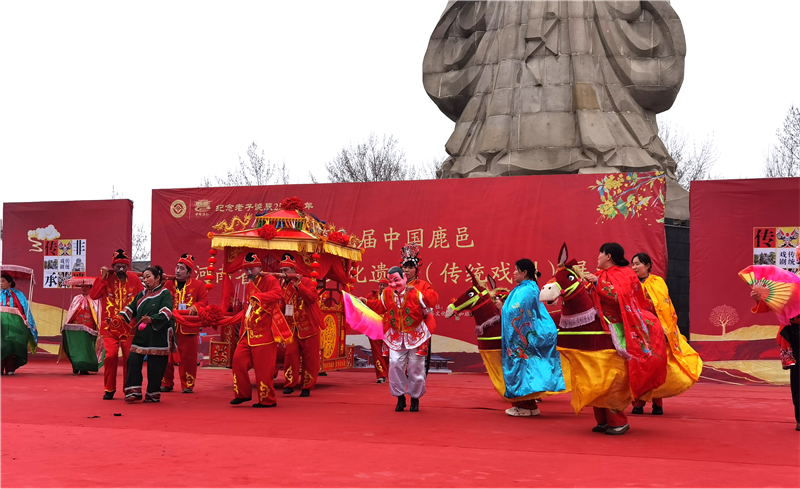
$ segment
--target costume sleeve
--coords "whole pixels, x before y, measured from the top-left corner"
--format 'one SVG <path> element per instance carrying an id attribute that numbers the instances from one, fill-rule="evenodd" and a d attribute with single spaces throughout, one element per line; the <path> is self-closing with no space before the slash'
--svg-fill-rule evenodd
<path id="1" fill-rule="evenodd" d="M 134 298 L 131 303 L 119 312 L 119 316 L 123 317 L 126 322 L 131 322 L 133 318 L 137 317 L 137 302 L 140 297 L 141 293 L 140 291 Z"/>
<path id="2" fill-rule="evenodd" d="M 751 312 L 756 313 L 766 313 L 771 312 L 771 310 L 768 305 L 764 302 L 762 301 L 758 301 L 756 305 L 751 309 Z"/>
<path id="3" fill-rule="evenodd" d="M 260 302 L 262 306 L 270 306 L 278 303 L 282 297 L 282 290 L 276 278 L 272 276 L 266 276 L 262 286 L 261 292 L 253 294 L 250 297 L 256 299 Z"/>
<path id="4" fill-rule="evenodd" d="M 388 310 L 384 303 L 385 299 L 386 290 L 391 290 L 387 288 L 374 302 L 373 304 L 375 307 L 370 306 L 376 314 L 384 315 Z"/>
<path id="5" fill-rule="evenodd" d="M 89 297 L 93 300 L 97 300 L 100 299 L 106 295 L 108 285 L 111 272 L 109 272 L 105 278 L 99 278 L 95 280 L 90 291 Z M 102 271 L 101 274 L 102 277 Z"/>
<path id="6" fill-rule="evenodd" d="M 151 327 L 152 325 L 153 330 L 158 331 L 171 323 L 173 318 L 172 309 L 173 303 L 172 296 L 168 289 L 164 288 L 162 292 L 156 297 L 157 302 L 156 306 L 152 308 L 150 313 L 148 315 L 152 320 Z"/>
<path id="7" fill-rule="evenodd" d="M 380 297 L 376 292 L 372 292 L 365 298 L 367 299 L 366 304 L 369 308 L 375 312 L 379 312 L 377 310 L 380 303 Z"/>
<path id="8" fill-rule="evenodd" d="M 439 302 L 439 297 L 437 292 L 433 289 L 429 283 L 425 282 L 425 284 L 422 288 L 422 295 L 427 308 L 433 309 Z"/>
<path id="9" fill-rule="evenodd" d="M 198 280 L 199 284 L 197 287 L 196 299 L 194 305 L 198 311 L 199 314 L 201 308 L 205 308 L 209 306 L 208 299 L 208 293 L 204 283 Z"/>
<path id="10" fill-rule="evenodd" d="M 313 283 L 310 279 L 303 277 L 297 289 L 299 295 L 304 302 L 308 304 L 311 303 L 318 303 L 319 299 L 319 295 Z"/>

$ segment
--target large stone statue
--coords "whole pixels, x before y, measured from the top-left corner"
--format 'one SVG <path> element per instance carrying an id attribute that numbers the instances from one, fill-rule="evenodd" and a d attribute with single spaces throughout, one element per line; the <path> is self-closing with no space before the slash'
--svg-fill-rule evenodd
<path id="1" fill-rule="evenodd" d="M 457 124 L 445 147 L 449 156 L 439 172 L 442 178 L 560 173 L 590 173 L 664 170 L 668 177 L 667 218 L 688 219 L 688 194 L 674 182 L 675 164 L 659 138 L 655 114 L 670 109 L 682 84 L 686 50 L 682 24 L 668 1 L 550 1 L 450 1 L 431 36 L 423 67 L 424 87 L 437 106 Z"/>

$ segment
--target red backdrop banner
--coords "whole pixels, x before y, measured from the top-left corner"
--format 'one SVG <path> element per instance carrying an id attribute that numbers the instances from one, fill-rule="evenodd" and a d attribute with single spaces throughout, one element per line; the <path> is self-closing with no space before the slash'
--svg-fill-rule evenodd
<path id="1" fill-rule="evenodd" d="M 664 175 L 642 174 L 535 176 L 473 179 L 246 187 L 153 190 L 152 239 L 152 262 L 171 271 L 182 253 L 193 253 L 199 266 L 206 264 L 210 243 L 206 233 L 252 226 L 256 212 L 277 209 L 283 199 L 296 196 L 305 202 L 306 211 L 363 239 L 364 260 L 358 267 L 356 295 L 364 295 L 374 288 L 387 269 L 399 263 L 401 246 L 412 240 L 422 244 L 420 275 L 438 291 L 441 300 L 437 310 L 437 334 L 475 344 L 473 323 L 442 318 L 446 305 L 472 284 L 464 268 L 471 267 L 481 279 L 493 274 L 499 286 L 512 287 L 514 262 L 524 256 L 537 262 L 542 274 L 540 284 L 550 278 L 562 242 L 568 242 L 571 257 L 586 261 L 589 269 L 594 269 L 600 244 L 609 241 L 621 242 L 629 255 L 643 250 L 653 257 L 655 274 L 665 274 L 666 252 L 663 216 Z M 219 303 L 221 296 L 221 273 L 216 272 L 210 301 Z"/>
<path id="2" fill-rule="evenodd" d="M 800 178 L 766 179 L 702 181 L 693 182 L 690 195 L 691 217 L 690 301 L 691 307 L 690 320 L 691 340 L 708 366 L 742 378 L 772 382 L 788 382 L 788 375 L 780 371 L 779 352 L 775 339 L 779 322 L 774 314 L 752 314 L 751 309 L 754 303 L 749 296 L 749 286 L 736 274 L 751 264 L 773 264 L 795 272 L 794 253 L 800 228 Z M 758 360 L 771 360 L 765 363 Z"/>
<path id="3" fill-rule="evenodd" d="M 63 281 L 74 276 L 98 276 L 101 265 L 110 266 L 112 254 L 117 249 L 122 248 L 131 253 L 132 216 L 133 204 L 129 199 L 117 200 L 17 203 L 4 203 L 3 263 L 26 266 L 33 269 L 36 282 L 33 295 L 33 311 L 39 332 L 41 346 L 52 354 L 58 349 L 53 345 L 60 343 L 60 327 L 75 291 L 63 287 Z M 29 290 L 21 288 L 27 296 Z"/>

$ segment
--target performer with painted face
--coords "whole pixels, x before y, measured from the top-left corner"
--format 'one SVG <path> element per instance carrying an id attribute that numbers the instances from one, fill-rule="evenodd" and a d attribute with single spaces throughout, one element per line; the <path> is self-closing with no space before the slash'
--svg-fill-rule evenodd
<path id="1" fill-rule="evenodd" d="M 422 263 L 419 257 L 420 245 L 414 242 L 406 244 L 402 249 L 400 263 L 408 280 L 408 284 L 420 291 L 431 313 L 426 315 L 425 323 L 432 336 L 436 328 L 435 319 L 432 311 L 439 302 L 439 296 L 434 290 L 428 282 L 419 278 L 419 268 Z M 429 340 L 424 346 L 423 354 L 426 356 L 425 367 L 426 376 L 430 366 L 431 351 L 432 340 Z"/>
<path id="2" fill-rule="evenodd" d="M 279 307 L 282 291 L 278 281 L 274 276 L 262 274 L 262 262 L 255 253 L 248 253 L 244 260 L 244 271 L 249 280 L 245 293 L 248 300 L 247 308 L 243 313 L 243 322 L 239 339 L 233 360 L 233 385 L 235 397 L 229 404 L 238 405 L 251 400 L 252 396 L 252 389 L 248 371 L 252 367 L 255 371 L 258 401 L 253 407 L 262 408 L 275 407 L 277 403 L 273 384 L 277 352 L 277 342 L 291 342 L 292 336 L 289 327 Z"/>
<path id="3" fill-rule="evenodd" d="M 402 268 L 394 266 L 387 271 L 389 286 L 382 292 L 376 311 L 383 316 L 384 341 L 390 351 L 389 380 L 391 394 L 399 399 L 395 411 L 403 411 L 406 406 L 406 394 L 410 394 L 411 412 L 419 411 L 419 399 L 426 392 L 425 355 L 423 348 L 431 336 L 425 320 L 429 309 L 421 292 L 409 284 Z"/>
<path id="4" fill-rule="evenodd" d="M 175 320 L 176 334 L 179 362 L 179 376 L 183 393 L 192 393 L 195 384 L 197 372 L 198 342 L 199 326 L 189 326 L 183 316 L 197 316 L 208 304 L 206 285 L 202 281 L 192 279 L 191 275 L 194 268 L 194 257 L 189 254 L 183 254 L 176 265 L 174 280 L 168 280 L 165 285 L 172 295 L 173 301 L 173 315 Z M 174 355 L 170 355 L 161 386 L 161 392 L 168 392 L 174 389 L 174 372 L 175 360 Z"/>
<path id="5" fill-rule="evenodd" d="M 377 383 L 385 383 L 388 372 L 388 349 L 385 345 L 383 340 L 376 340 L 369 338 L 369 340 L 373 355 L 375 364 L 375 370 L 377 378 Z M 372 311 L 377 311 L 380 297 L 383 292 L 389 285 L 389 281 L 384 277 L 379 280 L 378 291 L 373 290 L 363 301 Z"/>
<path id="6" fill-rule="evenodd" d="M 118 314 L 129 305 L 136 295 L 145 288 L 137 275 L 129 271 L 131 262 L 124 250 L 119 249 L 113 254 L 112 269 L 102 266 L 99 280 L 95 280 L 88 298 L 94 300 L 100 300 L 101 304 L 99 323 L 99 328 L 105 352 L 104 369 L 104 379 L 105 391 L 103 399 L 112 400 L 116 391 L 117 369 L 119 361 L 119 350 L 122 349 L 123 359 L 123 377 L 127 379 L 127 366 L 129 353 L 133 336 L 129 326 Z"/>
<path id="7" fill-rule="evenodd" d="M 320 330 L 325 328 L 315 281 L 296 273 L 296 263 L 294 257 L 288 253 L 283 255 L 279 270 L 286 275 L 282 281 L 283 293 L 281 302 L 284 314 L 293 334 L 293 340 L 286 345 L 284 376 L 286 380 L 283 394 L 292 394 L 296 386 L 301 386 L 301 397 L 308 397 L 317 380 L 320 366 Z M 302 379 L 299 373 L 302 359 Z"/>

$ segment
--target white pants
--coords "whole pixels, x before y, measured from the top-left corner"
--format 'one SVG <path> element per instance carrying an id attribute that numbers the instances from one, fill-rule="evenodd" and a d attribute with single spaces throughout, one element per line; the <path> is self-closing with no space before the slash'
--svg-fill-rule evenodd
<path id="1" fill-rule="evenodd" d="M 421 398 L 426 391 L 425 356 L 417 355 L 419 348 L 407 349 L 404 346 L 400 351 L 390 350 L 389 381 L 391 394 L 396 397 L 404 395 L 407 393 L 413 398 Z"/>

